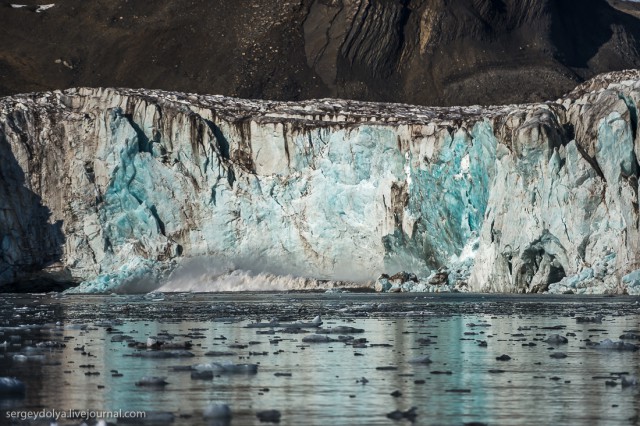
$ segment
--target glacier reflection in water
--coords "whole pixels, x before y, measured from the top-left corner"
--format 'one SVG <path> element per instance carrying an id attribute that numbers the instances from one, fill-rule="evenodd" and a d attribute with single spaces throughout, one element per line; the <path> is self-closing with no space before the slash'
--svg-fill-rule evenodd
<path id="1" fill-rule="evenodd" d="M 208 425 L 202 414 L 211 401 L 230 405 L 233 425 L 260 424 L 256 412 L 273 408 L 282 412 L 281 425 L 340 424 L 386 425 L 395 423 L 386 414 L 417 406 L 416 424 L 457 425 L 472 422 L 503 425 L 528 424 L 637 424 L 640 402 L 638 386 L 622 387 L 619 372 L 639 376 L 638 352 L 598 350 L 590 344 L 607 338 L 614 340 L 638 330 L 640 317 L 636 298 L 526 298 L 458 295 L 420 297 L 408 296 L 298 294 L 118 296 L 50 298 L 46 296 L 5 298 L 0 304 L 2 323 L 0 340 L 9 342 L 0 354 L 0 376 L 16 376 L 27 383 L 26 398 L 0 399 L 2 410 L 76 409 L 81 410 L 144 410 L 150 413 L 171 413 L 153 424 Z M 312 344 L 301 341 L 314 329 L 301 329 L 307 333 L 293 333 L 290 326 L 251 328 L 245 327 L 259 318 L 265 323 L 274 316 L 287 323 L 314 318 L 320 312 L 324 330 L 343 325 L 363 329 L 364 333 L 353 334 L 354 340 Z M 192 341 L 191 358 L 147 358 L 127 356 L 138 352 L 127 344 L 124 334 L 141 343 L 151 336 L 173 336 L 172 343 Z M 218 374 L 211 380 L 194 380 L 186 367 L 207 362 L 259 363 L 257 375 Z M 158 389 L 134 385 L 142 376 L 167 376 L 168 385 Z M 67 343 L 65 348 L 27 349 L 47 340 Z M 568 344 L 549 344 L 544 341 L 554 333 L 568 338 Z M 429 354 L 431 364 L 412 364 L 408 360 Z M 212 357 L 204 354 L 215 351 L 235 354 Z M 563 352 L 568 356 L 558 360 L 549 354 Z M 502 354 L 510 355 L 510 361 L 497 361 Z M 593 316 L 588 323 L 576 318 Z"/>

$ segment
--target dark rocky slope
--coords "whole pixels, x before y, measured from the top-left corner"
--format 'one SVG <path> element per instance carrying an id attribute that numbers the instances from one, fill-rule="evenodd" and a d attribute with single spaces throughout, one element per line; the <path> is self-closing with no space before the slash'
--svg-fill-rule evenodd
<path id="1" fill-rule="evenodd" d="M 605 71 L 640 67 L 640 20 L 632 14 L 639 6 L 628 2 L 616 2 L 625 12 L 612 7 L 604 0 L 288 0 L 222 1 L 118 0 L 60 0 L 51 8 L 36 14 L 35 7 L 12 8 L 9 1 L 0 1 L 0 95 L 81 86 L 149 88 L 286 100 L 325 97 L 447 105 L 498 104 L 555 98 L 572 89 L 577 83 Z"/>

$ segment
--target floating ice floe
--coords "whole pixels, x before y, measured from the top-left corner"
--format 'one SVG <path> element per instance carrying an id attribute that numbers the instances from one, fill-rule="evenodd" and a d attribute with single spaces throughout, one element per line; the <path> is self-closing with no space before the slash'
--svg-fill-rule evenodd
<path id="1" fill-rule="evenodd" d="M 592 323 L 601 324 L 603 319 L 603 315 L 596 315 L 598 316 L 588 317 L 577 317 L 575 318 L 577 323 L 582 324 Z"/>
<path id="2" fill-rule="evenodd" d="M 201 371 L 191 371 L 191 379 L 194 380 L 212 380 L 214 376 L 214 375 L 213 371 L 209 370 L 203 370 Z"/>
<path id="3" fill-rule="evenodd" d="M 598 343 L 589 343 L 588 346 L 603 350 L 631 351 L 636 351 L 640 348 L 638 346 L 627 342 L 621 341 L 613 341 L 610 339 L 605 339 Z"/>
<path id="4" fill-rule="evenodd" d="M 211 371 L 217 373 L 240 374 L 256 374 L 258 370 L 258 364 L 236 364 L 229 362 L 221 363 L 217 363 L 213 362 L 215 363 L 199 364 L 192 367 L 197 371 Z"/>
<path id="5" fill-rule="evenodd" d="M 324 343 L 335 342 L 336 340 L 337 339 L 333 339 L 326 335 L 318 334 L 312 334 L 307 336 L 303 337 L 302 342 L 307 343 Z"/>
<path id="6" fill-rule="evenodd" d="M 545 342 L 549 344 L 556 344 L 554 345 L 561 344 L 566 344 L 568 343 L 568 339 L 566 337 L 558 335 L 559 334 L 553 334 L 546 339 Z"/>
<path id="7" fill-rule="evenodd" d="M 230 407 L 226 404 L 222 403 L 215 403 L 210 405 L 205 409 L 203 413 L 203 417 L 209 419 L 230 419 L 232 415 Z"/>
<path id="8" fill-rule="evenodd" d="M 249 328 L 274 328 L 278 327 L 297 328 L 315 328 L 320 327 L 323 323 L 320 315 L 317 315 L 311 322 L 307 322 L 299 321 L 292 323 L 284 322 L 280 322 L 277 318 L 272 319 L 268 322 L 262 322 L 260 321 L 253 323 L 248 324 L 244 327 Z"/>
<path id="9" fill-rule="evenodd" d="M 169 384 L 170 383 L 166 382 L 166 377 L 150 376 L 145 376 L 135 383 L 136 386 L 165 386 Z"/>
<path id="10" fill-rule="evenodd" d="M 36 343 L 36 347 L 39 348 L 63 348 L 67 346 L 63 343 L 55 341 L 42 341 L 44 342 L 40 342 Z"/>
<path id="11" fill-rule="evenodd" d="M 319 326 L 323 323 L 320 315 L 318 315 L 310 322 L 313 324 L 317 326 Z"/>
<path id="12" fill-rule="evenodd" d="M 410 359 L 408 362 L 412 364 L 428 364 L 432 363 L 432 361 L 428 355 L 422 355 L 424 356 L 420 356 Z"/>
<path id="13" fill-rule="evenodd" d="M 187 358 L 196 356 L 193 353 L 186 350 L 148 350 L 146 351 L 142 351 L 131 354 L 127 354 L 124 356 L 139 358 L 153 358 L 157 359 L 174 358 Z"/>
<path id="14" fill-rule="evenodd" d="M 154 301 L 164 301 L 165 297 L 164 293 L 155 291 L 154 292 L 146 293 L 148 294 L 144 295 L 144 299 Z"/>
<path id="15" fill-rule="evenodd" d="M 323 323 L 320 315 L 318 315 L 310 322 L 296 321 L 298 322 L 292 323 L 280 323 L 279 326 L 284 326 L 294 328 L 315 328 L 320 327 Z"/>
<path id="16" fill-rule="evenodd" d="M 413 407 L 408 410 L 404 411 L 396 410 L 387 414 L 386 417 L 393 420 L 397 420 L 406 419 L 413 423 L 415 420 L 417 416 L 417 407 Z"/>
<path id="17" fill-rule="evenodd" d="M 269 328 L 276 327 L 280 326 L 280 322 L 275 318 L 267 322 L 260 322 L 251 323 L 246 325 L 246 328 Z"/>

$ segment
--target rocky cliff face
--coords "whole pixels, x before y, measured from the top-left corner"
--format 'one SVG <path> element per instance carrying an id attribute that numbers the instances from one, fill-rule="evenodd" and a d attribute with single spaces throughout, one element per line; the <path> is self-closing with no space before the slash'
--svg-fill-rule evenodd
<path id="1" fill-rule="evenodd" d="M 202 270 L 209 290 L 241 269 L 256 268 L 267 274 L 364 281 L 402 270 L 414 271 L 423 289 L 433 289 L 432 283 L 479 291 L 532 292 L 640 292 L 638 177 L 640 72 L 630 71 L 599 76 L 556 102 L 498 107 L 427 108 L 400 104 L 378 104 L 329 99 L 292 103 L 258 101 L 147 90 L 80 89 L 3 98 L 0 102 L 0 149 L 4 163 L 0 169 L 0 283 L 37 279 L 82 281 L 81 291 L 109 291 L 117 286 L 148 281 L 155 288 L 168 280 L 192 280 L 188 270 Z M 294 286 L 307 287 L 323 283 L 299 278 Z M 206 267 L 214 260 L 224 266 L 219 272 Z"/>
<path id="2" fill-rule="evenodd" d="M 0 95 L 84 86 L 149 88 L 265 99 L 294 100 L 327 97 L 433 105 L 463 105 L 542 101 L 555 98 L 573 89 L 577 84 L 600 73 L 640 67 L 640 20 L 631 13 L 640 11 L 639 3 L 611 1 L 630 14 L 616 9 L 605 0 L 259 0 L 245 1 L 227 0 L 155 1 L 58 0 L 53 7 L 36 13 L 37 6 L 14 8 L 10 0 L 0 0 L 0 39 L 7 41 L 0 46 Z"/>

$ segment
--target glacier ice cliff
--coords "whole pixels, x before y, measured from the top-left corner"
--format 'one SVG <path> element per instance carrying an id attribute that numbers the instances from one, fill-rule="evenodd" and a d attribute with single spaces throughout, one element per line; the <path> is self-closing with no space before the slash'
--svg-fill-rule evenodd
<path id="1" fill-rule="evenodd" d="M 288 286 L 276 277 L 289 277 L 295 288 L 338 285 L 338 280 L 370 282 L 382 273 L 415 272 L 419 289 L 449 285 L 468 290 L 509 292 L 640 293 L 640 232 L 638 204 L 640 71 L 626 71 L 598 76 L 556 102 L 490 107 L 436 108 L 327 99 L 294 103 L 250 100 L 149 90 L 83 88 L 8 97 L 0 100 L 0 285 L 40 279 L 82 282 L 76 291 L 109 291 L 132 284 L 192 290 L 195 274 L 213 291 L 218 278 L 228 290 L 237 270 L 259 269 L 254 276 L 281 289 Z M 197 261 L 198 274 L 188 272 Z"/>

